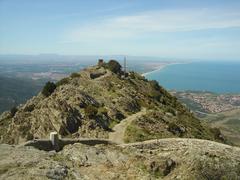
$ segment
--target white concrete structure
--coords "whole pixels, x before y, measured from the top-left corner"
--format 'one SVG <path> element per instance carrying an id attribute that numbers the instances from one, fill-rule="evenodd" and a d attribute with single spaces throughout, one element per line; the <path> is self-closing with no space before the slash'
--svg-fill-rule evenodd
<path id="1" fill-rule="evenodd" d="M 58 147 L 59 141 L 58 133 L 56 132 L 51 132 L 50 135 L 50 140 L 53 146 Z"/>

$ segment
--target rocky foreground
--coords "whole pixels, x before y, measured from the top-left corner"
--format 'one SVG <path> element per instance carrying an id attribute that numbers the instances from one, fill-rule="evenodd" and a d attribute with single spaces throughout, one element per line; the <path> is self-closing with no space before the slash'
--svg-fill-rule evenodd
<path id="1" fill-rule="evenodd" d="M 3 144 L 0 145 L 0 179 L 22 179 L 26 180 L 31 179 L 105 179 L 240 179 L 240 148 L 230 146 L 206 140 L 171 138 L 170 139 L 152 140 L 139 143 L 126 144 L 122 145 L 103 145 L 89 146 L 77 143 L 72 145 L 65 146 L 63 150 L 59 152 L 51 151 L 41 151 L 31 147 L 19 146 L 14 146 Z"/>

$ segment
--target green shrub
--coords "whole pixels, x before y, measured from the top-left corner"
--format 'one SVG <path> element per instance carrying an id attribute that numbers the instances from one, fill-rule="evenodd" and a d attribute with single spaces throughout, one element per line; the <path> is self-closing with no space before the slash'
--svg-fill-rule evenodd
<path id="1" fill-rule="evenodd" d="M 176 116 L 176 112 L 172 107 L 168 106 L 165 108 L 165 112 L 168 112 L 175 116 Z"/>
<path id="2" fill-rule="evenodd" d="M 159 84 L 156 80 L 153 80 L 149 81 L 150 85 L 156 90 L 160 90 L 160 88 Z"/>
<path id="3" fill-rule="evenodd" d="M 120 64 L 115 60 L 110 60 L 109 62 L 104 65 L 104 66 L 110 70 L 111 71 L 115 73 L 121 73 L 121 68 L 122 68 Z"/>
<path id="4" fill-rule="evenodd" d="M 29 140 L 33 140 L 34 138 L 33 134 L 32 134 L 29 132 L 28 131 L 26 139 L 29 141 Z"/>
<path id="5" fill-rule="evenodd" d="M 85 115 L 89 117 L 90 118 L 94 118 L 98 112 L 98 109 L 92 105 L 88 105 L 84 110 L 85 111 Z"/>
<path id="6" fill-rule="evenodd" d="M 51 95 L 54 91 L 56 89 L 56 85 L 52 82 L 47 82 L 44 87 L 42 91 L 42 94 L 47 97 Z"/>
<path id="7" fill-rule="evenodd" d="M 211 128 L 210 130 L 213 134 L 215 139 L 220 140 L 224 140 L 224 138 L 219 128 Z"/>
<path id="8" fill-rule="evenodd" d="M 77 78 L 82 76 L 78 73 L 73 73 L 69 76 L 72 78 Z"/>
<path id="9" fill-rule="evenodd" d="M 126 129 L 126 130 L 124 134 L 124 142 L 128 143 L 135 142 L 139 142 L 144 141 L 148 139 L 151 139 L 150 135 L 143 129 L 133 124 L 130 124 Z"/>
<path id="10" fill-rule="evenodd" d="M 141 99 L 137 101 L 140 106 L 142 107 L 146 107 L 148 109 L 152 109 L 156 108 L 156 106 L 153 102 L 144 100 L 145 99 Z"/>
<path id="11" fill-rule="evenodd" d="M 111 129 L 116 125 L 120 122 L 119 121 L 114 119 L 112 120 L 111 120 L 109 124 L 109 128 Z"/>
<path id="12" fill-rule="evenodd" d="M 183 129 L 173 122 L 172 122 L 170 123 L 169 123 L 168 127 L 168 131 L 169 131 L 176 135 L 180 135 L 180 136 L 184 133 Z"/>
<path id="13" fill-rule="evenodd" d="M 17 107 L 13 106 L 15 107 L 11 108 L 10 113 L 11 113 L 11 117 L 14 117 L 17 111 L 18 111 Z"/>
<path id="14" fill-rule="evenodd" d="M 123 113 L 119 111 L 117 111 L 114 115 L 115 119 L 120 120 L 124 119 L 125 117 Z"/>
<path id="15" fill-rule="evenodd" d="M 130 72 L 129 75 L 131 79 L 135 79 L 135 75 L 134 72 Z"/>
<path id="16" fill-rule="evenodd" d="M 64 85 L 69 83 L 69 79 L 68 78 L 64 78 L 62 79 L 56 83 L 56 86 L 59 87 L 59 86 Z"/>
<path id="17" fill-rule="evenodd" d="M 158 101 L 160 101 L 160 99 L 162 95 L 159 91 L 153 90 L 151 91 L 149 91 L 149 97 L 153 98 Z"/>
<path id="18" fill-rule="evenodd" d="M 102 107 L 98 108 L 98 114 L 102 114 L 107 115 L 108 111 L 106 108 Z"/>
<path id="19" fill-rule="evenodd" d="M 35 106 L 34 104 L 31 104 L 27 106 L 24 108 L 25 113 L 26 112 L 32 112 L 34 110 Z"/>

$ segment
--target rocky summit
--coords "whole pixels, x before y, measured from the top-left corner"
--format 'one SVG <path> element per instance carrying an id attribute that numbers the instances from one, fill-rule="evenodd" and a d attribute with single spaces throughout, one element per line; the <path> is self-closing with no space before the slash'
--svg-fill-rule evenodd
<path id="1" fill-rule="evenodd" d="M 55 83 L 48 82 L 39 94 L 18 107 L 13 108 L 8 112 L 4 112 L 0 117 L 0 158 L 0 178 L 5 179 L 113 179 L 219 179 L 240 179 L 240 149 L 223 143 L 231 144 L 221 133 L 218 129 L 210 127 L 198 119 L 182 104 L 155 81 L 149 81 L 138 73 L 122 71 L 121 65 L 113 59 L 106 63 L 101 60 L 98 65 L 87 68 Z M 52 143 L 45 140 L 53 130 L 61 136 L 61 142 L 68 142 L 56 152 L 50 147 L 46 148 L 41 142 Z M 40 143 L 43 148 L 37 148 L 25 146 L 28 140 L 29 144 Z M 91 138 L 96 142 L 110 142 L 108 143 L 91 143 Z M 81 143 L 86 141 L 90 144 Z M 88 138 L 89 140 L 78 140 Z"/>

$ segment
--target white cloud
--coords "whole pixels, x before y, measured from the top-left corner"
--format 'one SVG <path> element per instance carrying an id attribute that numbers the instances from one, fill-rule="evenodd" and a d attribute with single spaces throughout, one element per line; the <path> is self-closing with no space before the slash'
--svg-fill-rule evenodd
<path id="1" fill-rule="evenodd" d="M 234 12 L 223 10 L 197 9 L 190 10 L 188 9 L 182 10 L 164 10 L 148 12 L 141 13 L 141 14 L 126 16 L 115 17 L 101 20 L 101 21 L 90 23 L 84 25 L 76 28 L 67 33 L 66 38 L 64 42 L 78 42 L 99 41 L 112 40 L 117 39 L 138 37 L 143 34 L 159 33 L 168 32 L 175 32 L 190 31 L 211 29 L 218 28 L 223 28 L 240 27 L 240 12 Z"/>

